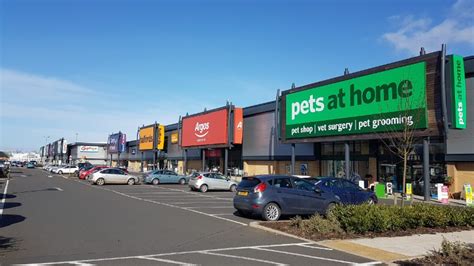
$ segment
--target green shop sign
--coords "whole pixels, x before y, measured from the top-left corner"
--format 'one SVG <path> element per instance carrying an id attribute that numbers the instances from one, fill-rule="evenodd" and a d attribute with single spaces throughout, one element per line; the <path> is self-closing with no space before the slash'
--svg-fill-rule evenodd
<path id="1" fill-rule="evenodd" d="M 466 87 L 464 65 L 464 61 L 463 57 L 457 55 L 453 55 L 452 58 L 451 70 L 452 84 L 451 83 L 452 90 L 453 100 L 452 104 L 453 108 L 452 112 L 454 117 L 453 116 L 453 120 L 452 127 L 458 129 L 466 129 L 466 114 L 467 114 L 466 110 L 467 106 L 466 101 Z"/>
<path id="2" fill-rule="evenodd" d="M 421 62 L 355 78 L 291 93 L 285 95 L 286 100 L 285 126 L 286 139 L 306 138 L 355 134 L 364 134 L 368 133 L 400 131 L 407 127 L 418 129 L 427 128 L 426 95 L 426 70 L 425 62 Z"/>

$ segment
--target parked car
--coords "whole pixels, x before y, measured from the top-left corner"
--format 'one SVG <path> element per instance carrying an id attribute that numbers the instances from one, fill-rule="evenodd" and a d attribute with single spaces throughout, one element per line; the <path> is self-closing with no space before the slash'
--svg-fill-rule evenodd
<path id="1" fill-rule="evenodd" d="M 27 165 L 27 169 L 28 167 L 30 169 L 35 168 L 35 164 L 31 162 L 30 161 Z"/>
<path id="2" fill-rule="evenodd" d="M 204 173 L 197 173 L 193 174 L 189 180 L 189 187 L 193 190 L 198 190 L 204 193 L 210 190 L 229 190 L 235 193 L 238 183 L 233 181 L 218 173 L 206 172 Z"/>
<path id="3" fill-rule="evenodd" d="M 378 202 L 378 200 L 374 192 L 370 190 L 366 190 L 362 188 L 356 184 L 348 180 L 341 178 L 329 177 L 320 179 L 315 186 L 324 191 L 329 191 L 333 193 L 338 197 L 339 197 L 342 204 L 361 204 L 363 203 L 374 204 Z"/>
<path id="4" fill-rule="evenodd" d="M 139 183 L 140 181 L 139 177 L 133 176 L 122 170 L 117 168 L 107 168 L 96 172 L 92 174 L 91 178 L 88 179 L 91 183 L 99 185 L 110 184 L 124 184 L 133 185 Z"/>
<path id="5" fill-rule="evenodd" d="M 244 177 L 237 188 L 237 192 L 233 200 L 234 208 L 241 214 L 246 216 L 254 214 L 261 216 L 263 220 L 273 221 L 278 220 L 281 215 L 309 215 L 317 213 L 324 214 L 336 204 L 340 202 L 334 193 L 323 191 L 307 180 L 292 176 L 276 175 L 259 175 L 261 176 Z"/>
<path id="6" fill-rule="evenodd" d="M 154 170 L 147 174 L 144 178 L 144 183 L 156 185 L 161 184 L 167 183 L 171 183 L 182 184 L 183 185 L 189 182 L 190 176 L 180 175 L 173 171 L 165 170 Z"/>
<path id="7" fill-rule="evenodd" d="M 110 167 L 106 166 L 102 165 L 103 166 L 95 166 L 92 168 L 87 170 L 83 169 L 80 171 L 79 175 L 79 179 L 82 179 L 87 180 L 89 175 L 90 175 L 96 172 Z"/>
<path id="8" fill-rule="evenodd" d="M 54 173 L 63 174 L 71 174 L 76 173 L 80 170 L 79 169 L 77 166 L 71 165 L 64 165 L 59 167 L 53 171 Z"/>
<path id="9" fill-rule="evenodd" d="M 49 168 L 49 172 L 54 173 L 58 173 L 55 171 L 61 167 L 63 166 L 61 165 L 54 165 Z"/>

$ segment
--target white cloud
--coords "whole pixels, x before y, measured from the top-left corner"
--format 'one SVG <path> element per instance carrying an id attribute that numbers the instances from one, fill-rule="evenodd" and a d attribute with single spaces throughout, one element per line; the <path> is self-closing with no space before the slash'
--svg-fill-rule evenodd
<path id="1" fill-rule="evenodd" d="M 40 98 L 45 99 L 69 99 L 76 96 L 90 96 L 96 93 L 92 90 L 69 81 L 56 78 L 30 74 L 13 70 L 1 68 L 0 71 L 0 85 L 2 92 L 7 99 L 11 97 L 22 97 L 34 95 L 36 99 Z"/>
<path id="2" fill-rule="evenodd" d="M 0 148 L 18 148 L 26 150 L 35 149 L 44 144 L 45 136 L 50 136 L 50 142 L 63 137 L 71 142 L 75 141 L 75 134 L 78 133 L 78 141 L 106 141 L 108 134 L 119 131 L 127 133 L 129 140 L 135 139 L 137 127 L 143 124 L 150 124 L 156 122 L 168 124 L 176 123 L 180 115 L 202 111 L 206 106 L 208 109 L 216 107 L 209 100 L 192 97 L 184 97 L 170 90 L 170 95 L 163 95 L 163 97 L 147 97 L 138 99 L 125 94 L 117 95 L 109 95 L 102 91 L 89 88 L 71 81 L 55 77 L 50 77 L 6 69 L 0 69 Z"/>
<path id="3" fill-rule="evenodd" d="M 469 45 L 474 48 L 474 21 L 472 15 L 474 12 L 474 5 L 472 1 L 468 0 L 459 0 L 453 5 L 446 18 L 435 25 L 429 18 L 415 18 L 412 16 L 393 16 L 388 19 L 397 22 L 399 29 L 394 32 L 389 32 L 382 35 L 382 39 L 388 42 L 394 46 L 397 51 L 406 51 L 413 55 L 418 54 L 420 47 L 424 47 L 427 52 L 435 51 L 440 49 L 443 42 L 449 45 Z"/>

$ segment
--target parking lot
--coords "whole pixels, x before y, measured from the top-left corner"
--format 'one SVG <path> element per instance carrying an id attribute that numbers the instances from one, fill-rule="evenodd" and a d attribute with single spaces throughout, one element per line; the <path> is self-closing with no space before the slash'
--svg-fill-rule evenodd
<path id="1" fill-rule="evenodd" d="M 255 220 L 239 216 L 233 206 L 232 200 L 235 193 L 228 191 L 210 191 L 206 193 L 202 193 L 197 191 L 191 191 L 187 185 L 171 184 L 151 185 L 141 184 L 132 186 L 120 185 L 92 186 L 95 188 L 101 189 L 116 193 L 123 196 L 138 200 L 140 200 L 162 205 L 212 217 L 218 219 L 246 226 L 250 222 Z M 91 185 L 86 181 L 73 178 L 71 179 L 86 185 Z"/>
<path id="2" fill-rule="evenodd" d="M 266 264 L 281 265 L 315 265 L 358 264 L 362 263 L 377 264 L 368 259 L 345 253 L 310 242 L 274 234 L 247 226 L 256 219 L 239 217 L 232 205 L 233 192 L 215 191 L 204 193 L 190 191 L 186 185 L 113 185 L 97 186 L 73 177 L 52 174 L 38 169 L 21 169 L 16 171 L 9 182 L 7 202 L 1 222 L 2 236 L 9 245 L 0 252 L 0 261 L 4 264 L 38 264 L 149 265 L 262 265 Z"/>

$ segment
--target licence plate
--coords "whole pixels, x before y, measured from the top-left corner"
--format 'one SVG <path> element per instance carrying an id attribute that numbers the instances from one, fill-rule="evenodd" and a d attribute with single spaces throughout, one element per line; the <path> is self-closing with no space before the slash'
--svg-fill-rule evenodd
<path id="1" fill-rule="evenodd" d="M 247 196 L 248 194 L 248 192 L 246 191 L 242 191 L 238 192 L 238 195 L 243 196 Z"/>

